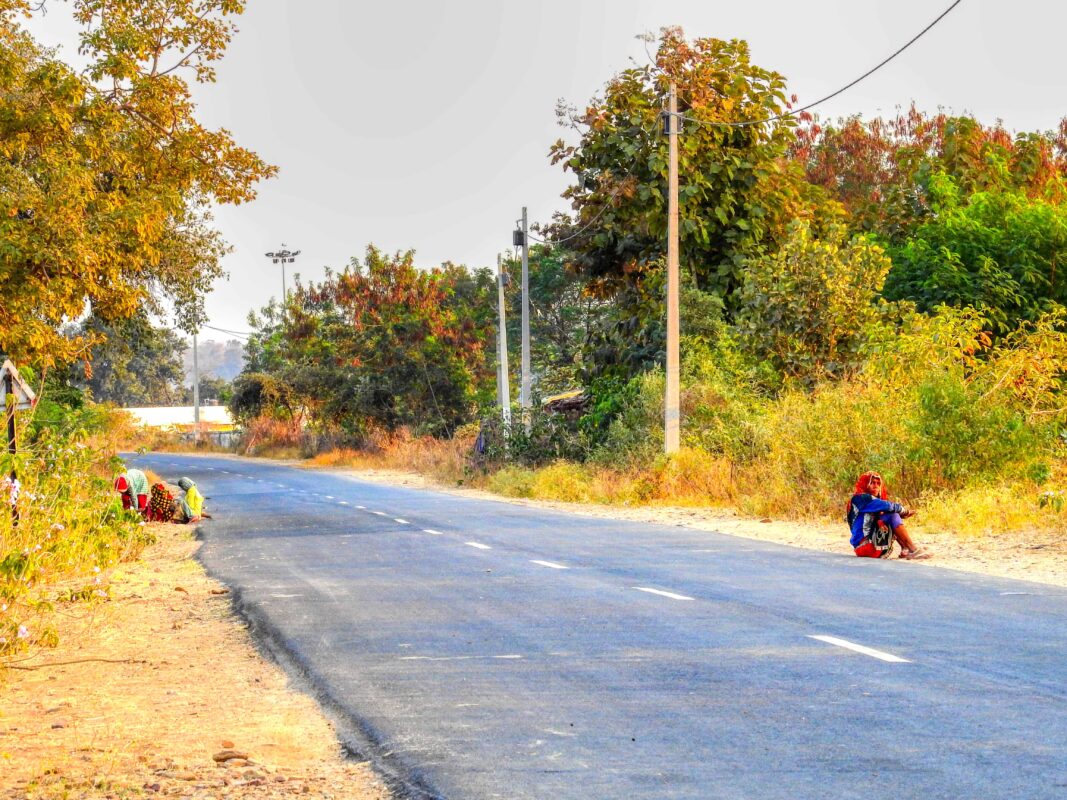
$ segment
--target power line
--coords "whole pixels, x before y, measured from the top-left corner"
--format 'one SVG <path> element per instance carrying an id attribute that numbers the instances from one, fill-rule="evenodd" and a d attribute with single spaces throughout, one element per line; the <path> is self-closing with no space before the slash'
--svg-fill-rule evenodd
<path id="1" fill-rule="evenodd" d="M 882 61 L 855 79 L 830 94 L 800 108 L 759 120 L 732 122 L 717 122 L 700 120 L 687 115 L 679 115 L 684 119 L 704 125 L 722 127 L 743 127 L 763 124 L 793 117 L 836 97 L 864 80 L 892 61 L 906 50 L 940 22 L 945 17 L 963 1 L 955 0 L 931 22 L 903 45 Z"/>
<path id="2" fill-rule="evenodd" d="M 830 94 L 800 108 L 759 120 L 731 122 L 714 122 L 701 120 L 684 114 L 677 114 L 679 118 L 709 126 L 722 127 L 744 127 L 768 123 L 796 116 L 829 100 L 843 93 L 861 82 L 895 59 L 934 27 L 964 0 L 955 0 L 948 7 L 907 42 L 882 61 L 855 79 Z M 587 222 L 575 232 L 561 239 L 548 240 L 529 235 L 530 240 L 545 244 L 561 244 L 579 237 L 589 229 L 604 215 L 624 187 L 621 183 L 606 199 L 602 208 Z M 625 171 L 631 170 L 643 153 L 638 153 Z M 644 133 L 649 134 L 649 130 L 641 129 Z"/>
<path id="3" fill-rule="evenodd" d="M 241 332 L 224 329 L 205 324 L 200 327 L 234 336 L 247 338 L 253 335 L 251 332 Z"/>

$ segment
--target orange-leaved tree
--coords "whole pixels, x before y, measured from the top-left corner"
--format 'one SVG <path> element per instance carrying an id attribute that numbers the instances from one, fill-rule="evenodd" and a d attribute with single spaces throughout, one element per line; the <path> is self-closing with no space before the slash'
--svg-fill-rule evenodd
<path id="1" fill-rule="evenodd" d="M 275 168 L 236 144 L 227 130 L 210 130 L 199 124 L 188 81 L 213 81 L 213 68 L 236 30 L 232 19 L 243 11 L 244 0 L 73 0 L 73 14 L 82 27 L 81 51 L 89 63 L 80 73 L 34 41 L 19 22 L 33 10 L 27 0 L 0 0 L 0 333 L 0 348 L 22 360 L 45 366 L 86 356 L 92 338 L 63 335 L 62 327 L 89 312 L 102 321 L 125 319 L 144 307 L 159 310 L 172 303 L 181 326 L 195 330 L 202 318 L 203 296 L 221 273 L 220 260 L 226 246 L 210 224 L 209 204 L 250 201 L 256 182 L 275 173 Z"/>

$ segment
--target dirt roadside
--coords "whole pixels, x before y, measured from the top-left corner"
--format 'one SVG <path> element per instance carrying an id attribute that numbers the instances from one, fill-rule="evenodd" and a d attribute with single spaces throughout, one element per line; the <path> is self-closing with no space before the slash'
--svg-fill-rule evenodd
<path id="1" fill-rule="evenodd" d="M 394 470 L 308 467 L 338 472 L 361 480 L 440 491 L 473 498 L 555 510 L 593 517 L 682 526 L 853 557 L 844 525 L 788 522 L 745 518 L 730 509 L 663 506 L 609 506 L 508 498 L 482 490 L 445 486 L 420 474 Z M 1067 531 L 1028 532 L 966 537 L 923 528 L 920 514 L 909 526 L 914 532 L 917 543 L 932 555 L 925 561 L 895 561 L 903 568 L 934 566 L 973 573 L 1067 587 Z M 292 461 L 293 466 L 308 466 Z"/>
<path id="2" fill-rule="evenodd" d="M 332 798 L 336 800 L 386 800 L 391 796 L 366 765 L 344 760 L 335 732 L 311 697 L 288 688 L 282 671 L 257 653 L 243 624 L 237 619 L 222 585 L 208 577 L 192 556 L 199 546 L 186 526 L 155 524 L 158 543 L 147 549 L 141 561 L 120 566 L 110 575 L 111 599 L 88 609 L 84 606 L 56 609 L 61 645 L 16 664 L 20 669 L 0 670 L 0 798 L 130 798 L 134 797 L 231 798 Z"/>

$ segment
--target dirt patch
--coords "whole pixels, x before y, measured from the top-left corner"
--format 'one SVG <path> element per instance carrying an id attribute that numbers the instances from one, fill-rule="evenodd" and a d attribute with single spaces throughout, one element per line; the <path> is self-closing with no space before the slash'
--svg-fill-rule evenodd
<path id="1" fill-rule="evenodd" d="M 391 470 L 336 468 L 338 472 L 363 480 L 446 492 L 473 498 L 562 511 L 586 516 L 682 526 L 854 557 L 848 543 L 847 531 L 843 522 L 833 525 L 744 518 L 730 509 L 663 506 L 608 506 L 508 498 L 482 490 L 444 486 L 420 474 Z M 902 562 L 900 566 L 910 568 L 932 565 L 943 568 L 1067 587 L 1067 531 L 1048 531 L 962 536 L 923 528 L 920 515 L 907 523 L 918 545 L 931 554 L 930 560 Z"/>
<path id="2" fill-rule="evenodd" d="M 234 615 L 223 586 L 208 577 L 191 557 L 198 546 L 185 526 L 154 525 L 159 540 L 139 562 L 122 566 L 111 574 L 111 600 L 90 607 L 57 608 L 60 648 L 36 653 L 0 675 L 0 798 L 126 798 L 130 797 L 237 798 L 311 797 L 362 800 L 387 800 L 389 794 L 367 765 L 344 760 L 334 731 L 311 698 L 288 688 L 283 672 L 256 652 L 243 625 Z"/>

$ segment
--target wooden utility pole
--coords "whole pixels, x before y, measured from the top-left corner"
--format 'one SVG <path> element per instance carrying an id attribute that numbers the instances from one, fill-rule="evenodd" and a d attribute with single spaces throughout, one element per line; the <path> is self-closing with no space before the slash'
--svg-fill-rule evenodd
<path id="1" fill-rule="evenodd" d="M 505 309 L 505 278 L 502 268 L 501 255 L 497 254 L 498 314 L 498 393 L 504 424 L 510 426 L 510 394 L 508 356 Z"/>
<path id="2" fill-rule="evenodd" d="M 669 146 L 667 277 L 666 379 L 665 408 L 665 436 L 664 449 L 667 454 L 678 452 L 680 445 L 680 390 L 679 251 L 678 121 L 676 86 L 672 81 L 670 86 L 669 109 L 665 127 Z"/>

